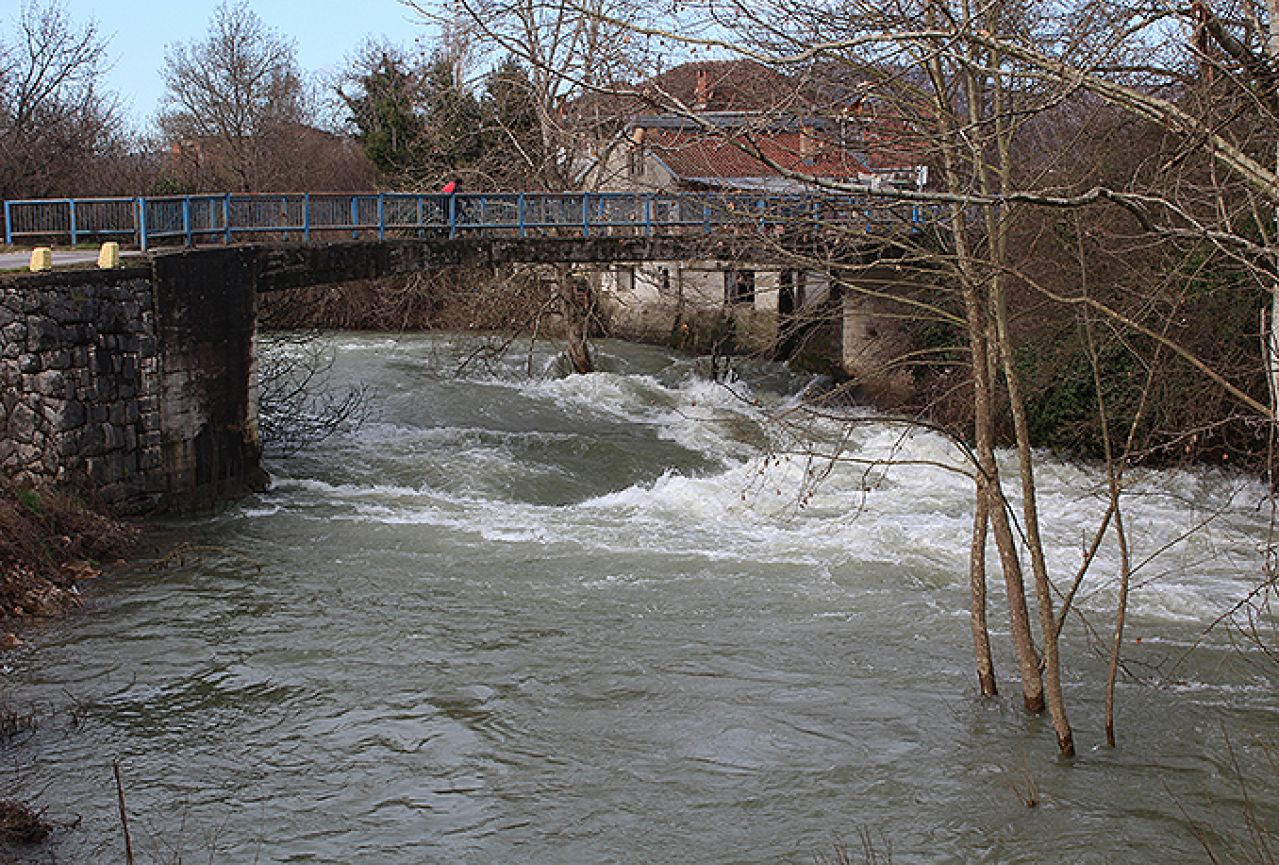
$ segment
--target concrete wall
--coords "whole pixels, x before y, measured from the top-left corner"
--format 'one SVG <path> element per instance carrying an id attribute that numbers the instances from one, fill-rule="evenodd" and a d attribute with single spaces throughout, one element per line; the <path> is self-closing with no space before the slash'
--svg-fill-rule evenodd
<path id="1" fill-rule="evenodd" d="M 840 275 L 845 286 L 842 292 L 841 361 L 844 373 L 857 383 L 862 397 L 878 407 L 891 409 L 908 402 L 915 394 L 915 380 L 911 360 L 912 342 L 903 324 L 917 314 L 912 308 L 894 299 L 901 276 L 890 266 L 870 266 L 847 271 Z"/>
<path id="2" fill-rule="evenodd" d="M 158 391 L 161 409 L 161 442 L 166 488 L 164 507 L 169 510 L 201 510 L 265 486 L 267 478 L 260 466 L 261 447 L 256 406 L 257 374 L 254 344 L 256 325 L 256 288 L 261 259 L 252 246 L 157 256 L 153 261 L 156 305 L 155 326 L 160 352 Z"/>
<path id="3" fill-rule="evenodd" d="M 668 340 L 684 326 L 694 327 L 718 320 L 731 322 L 736 351 L 778 353 L 788 321 L 821 315 L 829 295 L 829 278 L 819 271 L 798 271 L 792 277 L 792 298 L 797 304 L 788 317 L 778 312 L 782 273 L 776 265 L 732 260 L 652 261 L 602 271 L 599 286 L 604 310 L 612 333 L 621 337 L 651 342 Z M 729 302 L 725 275 L 744 270 L 754 276 L 754 298 L 747 302 Z"/>

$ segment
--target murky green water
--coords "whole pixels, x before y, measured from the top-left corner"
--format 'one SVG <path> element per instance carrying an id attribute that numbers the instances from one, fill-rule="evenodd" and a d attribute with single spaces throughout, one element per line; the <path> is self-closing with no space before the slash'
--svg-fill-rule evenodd
<path id="1" fill-rule="evenodd" d="M 1213 514 L 1209 528 L 1139 570 L 1127 654 L 1132 677 L 1120 685 L 1119 749 L 1103 747 L 1102 665 L 1080 619 L 1068 625 L 1066 685 L 1081 754 L 1071 764 L 1056 760 L 1051 729 L 1018 711 L 1014 680 L 992 704 L 975 700 L 966 606 L 969 481 L 934 464 L 881 472 L 841 464 L 800 509 L 804 460 L 765 461 L 763 448 L 786 439 L 777 421 L 804 382 L 772 369 L 729 390 L 695 377 L 692 361 L 654 349 L 606 343 L 603 374 L 567 379 L 524 376 L 524 354 L 453 377 L 459 355 L 446 338 L 342 335 L 335 376 L 372 385 L 374 417 L 364 429 L 275 464 L 276 488 L 218 516 L 163 525 L 153 544 L 200 546 L 162 569 L 134 568 L 96 584 L 85 612 L 29 631 L 29 646 L 8 656 L 0 684 L 12 701 L 43 707 L 40 727 L 6 746 L 2 771 L 9 794 L 34 800 L 61 824 L 51 848 L 58 863 L 124 862 L 110 762 L 121 760 L 138 862 L 511 863 L 810 863 L 846 840 L 858 856 L 862 831 L 894 862 L 1199 862 L 1206 858 L 1185 816 L 1208 825 L 1220 850 L 1247 833 L 1241 774 L 1257 820 L 1276 830 L 1279 776 L 1264 760 L 1279 737 L 1278 667 L 1206 628 L 1253 585 L 1268 530 L 1263 488 L 1243 478 L 1198 471 L 1145 475 L 1128 507 L 1140 559 Z M 1101 506 L 1090 470 L 1048 463 L 1042 478 L 1054 567 L 1063 583 L 1073 572 Z M 955 465 L 958 459 L 944 440 L 871 423 L 852 431 L 849 453 Z M 1113 550 L 1080 595 L 1088 623 L 1105 635 L 1115 594 Z M 1001 630 L 999 671 L 1015 672 Z M 1032 785 L 1042 804 L 1028 810 L 1019 798 Z M 548 352 L 536 352 L 535 370 L 552 367 Z"/>

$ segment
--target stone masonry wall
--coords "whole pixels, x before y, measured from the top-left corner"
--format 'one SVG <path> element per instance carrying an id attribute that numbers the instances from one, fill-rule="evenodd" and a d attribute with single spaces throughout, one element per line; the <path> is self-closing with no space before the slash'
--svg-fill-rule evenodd
<path id="1" fill-rule="evenodd" d="M 155 304 L 150 268 L 108 272 L 77 271 L 0 280 L 0 470 L 13 477 L 38 484 L 88 485 L 104 503 L 126 510 L 142 510 L 155 503 L 165 487 L 162 466 Z"/>

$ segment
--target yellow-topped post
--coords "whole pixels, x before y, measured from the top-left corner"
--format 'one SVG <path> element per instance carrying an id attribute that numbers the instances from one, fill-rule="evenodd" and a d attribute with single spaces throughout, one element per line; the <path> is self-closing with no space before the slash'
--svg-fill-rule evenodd
<path id="1" fill-rule="evenodd" d="M 103 242 L 101 246 L 98 258 L 98 267 L 101 269 L 117 269 L 120 265 L 120 254 L 119 243 L 114 241 Z"/>
<path id="2" fill-rule="evenodd" d="M 50 247 L 38 247 L 32 250 L 29 267 L 30 272 L 39 272 L 50 271 L 52 268 L 52 251 Z"/>

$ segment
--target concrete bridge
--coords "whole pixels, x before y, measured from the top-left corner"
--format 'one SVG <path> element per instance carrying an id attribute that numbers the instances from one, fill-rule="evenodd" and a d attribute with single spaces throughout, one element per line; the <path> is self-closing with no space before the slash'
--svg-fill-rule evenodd
<path id="1" fill-rule="evenodd" d="M 700 259 L 740 260 L 759 251 L 759 237 L 695 235 L 587 237 L 473 237 L 222 246 L 161 252 L 130 259 L 117 270 L 82 269 L 0 276 L 0 470 L 37 482 L 89 486 L 106 503 L 125 512 L 199 510 L 238 496 L 264 483 L 257 415 L 254 339 L 258 293 L 322 284 L 350 282 L 445 267 L 492 267 L 513 263 L 607 263 Z"/>

